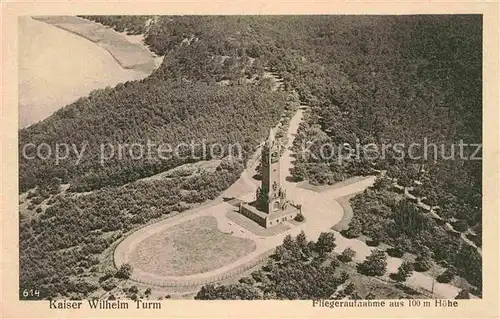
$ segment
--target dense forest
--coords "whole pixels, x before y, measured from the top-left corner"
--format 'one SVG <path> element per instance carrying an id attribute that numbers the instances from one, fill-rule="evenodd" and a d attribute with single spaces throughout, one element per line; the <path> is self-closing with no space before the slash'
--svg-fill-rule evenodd
<path id="1" fill-rule="evenodd" d="M 84 97 L 57 112 L 49 118 L 19 132 L 20 191 L 49 184 L 54 177 L 60 178 L 63 183 L 70 183 L 75 191 L 95 189 L 107 185 L 120 185 L 183 164 L 178 161 L 162 161 L 153 163 L 140 160 L 132 163 L 126 160 L 110 161 L 103 167 L 97 159 L 101 143 L 120 144 L 145 143 L 150 140 L 157 144 L 166 143 L 173 145 L 206 139 L 208 146 L 215 142 L 224 145 L 238 143 L 247 151 L 252 151 L 271 126 L 278 121 L 285 105 L 286 95 L 281 92 L 271 92 L 269 82 L 261 77 L 263 70 L 262 63 L 246 54 L 247 37 L 235 38 L 220 33 L 220 28 L 238 18 L 229 17 L 218 23 L 216 18 L 179 17 L 174 20 L 164 17 L 150 28 L 146 41 L 156 53 L 166 55 L 163 64 L 148 78 L 141 81 L 127 82 L 112 88 L 94 91 L 89 97 Z M 36 149 L 30 146 L 23 157 L 24 146 L 29 143 L 36 145 L 46 143 L 55 149 L 55 143 L 66 143 L 80 151 L 86 145 L 82 160 L 76 163 L 76 152 L 70 152 L 70 157 L 54 166 L 54 157 L 48 160 L 28 159 L 35 156 Z M 186 28 L 192 28 L 199 40 L 189 43 L 182 39 L 187 39 Z M 216 85 L 222 80 L 232 80 L 228 86 Z M 235 37 L 244 26 L 234 23 L 239 28 L 232 31 Z M 186 37 L 170 35 L 176 30 Z M 169 32 L 159 33 L 164 24 Z M 190 162 L 188 157 L 183 162 Z"/>
<path id="2" fill-rule="evenodd" d="M 458 233 L 452 232 L 443 227 L 445 220 L 435 219 L 408 199 L 404 199 L 392 189 L 392 183 L 388 177 L 379 177 L 374 186 L 351 199 L 354 215 L 349 229 L 343 232 L 344 236 L 351 238 L 357 237 L 363 234 L 369 237 L 374 241 L 381 242 L 393 246 L 396 251 L 409 252 L 426 261 L 426 266 L 422 266 L 420 270 L 425 271 L 429 270 L 432 260 L 466 279 L 473 285 L 480 288 L 482 284 L 482 258 L 475 248 L 462 242 Z M 479 289 L 476 294 L 481 294 Z"/>
<path id="3" fill-rule="evenodd" d="M 340 290 L 338 299 L 348 296 L 355 299 L 359 299 L 354 290 L 342 289 L 342 285 L 349 279 L 348 273 L 338 271 L 339 261 L 328 257 L 336 245 L 333 233 L 322 233 L 316 242 L 307 240 L 304 231 L 295 238 L 288 235 L 284 238 L 283 244 L 277 247 L 275 252 L 264 266 L 260 269 L 252 272 L 250 276 L 241 278 L 238 283 L 229 285 L 215 285 L 209 284 L 202 287 L 194 298 L 200 300 L 239 300 L 272 299 L 307 300 L 328 299 Z"/>
<path id="4" fill-rule="evenodd" d="M 275 66 L 311 107 L 294 143 L 297 152 L 305 142 L 312 141 L 313 145 L 309 150 L 317 156 L 298 156 L 293 172 L 294 178 L 316 184 L 332 184 L 353 176 L 375 174 L 385 170 L 389 178 L 402 186 L 407 187 L 427 205 L 440 207 L 435 209 L 444 220 L 437 223 L 412 203 L 396 204 L 397 194 L 388 188 L 371 190 L 357 196 L 352 203 L 354 210 L 353 228 L 389 244 L 402 243 L 405 251 L 421 254 L 422 250 L 431 249 L 433 259 L 450 267 L 456 267 L 459 273 L 477 287 L 482 285 L 481 256 L 474 248 L 462 242 L 456 233 L 447 231 L 444 227 L 447 221 L 460 231 L 467 231 L 467 237 L 481 247 L 482 207 L 482 161 L 459 158 L 458 144 L 462 139 L 465 143 L 482 144 L 482 25 L 480 16 L 409 16 L 404 17 L 346 17 L 318 22 L 319 29 L 305 41 L 300 67 L 296 66 L 298 58 L 274 61 Z M 389 150 L 388 155 L 373 158 L 362 153 L 359 158 L 320 157 L 320 145 L 342 145 L 343 143 L 384 145 L 402 143 L 405 156 L 399 157 Z M 408 156 L 411 143 L 424 144 L 424 138 L 437 146 L 438 158 L 414 159 Z M 410 214 L 419 221 L 408 225 L 407 220 L 398 218 L 402 214 Z M 465 148 L 465 157 L 470 157 L 475 150 Z M 413 155 L 422 156 L 424 151 L 422 145 Z M 447 159 L 453 152 L 456 158 Z"/>
<path id="5" fill-rule="evenodd" d="M 97 289 L 103 270 L 100 264 L 103 252 L 124 233 L 153 219 L 163 217 L 214 197 L 236 180 L 247 158 L 288 107 L 286 91 L 294 90 L 310 108 L 295 140 L 296 150 L 304 142 L 343 144 L 423 143 L 423 137 L 435 144 L 482 143 L 482 17 L 461 15 L 427 16 L 173 16 L 167 17 L 89 16 L 85 18 L 134 34 L 144 34 L 145 42 L 154 53 L 164 56 L 163 64 L 147 78 L 96 91 L 57 112 L 51 117 L 19 131 L 19 186 L 21 192 L 30 191 L 28 199 L 36 217 L 22 220 L 20 228 L 21 287 L 36 285 L 43 288 L 45 296 L 86 296 Z M 335 157 L 327 159 L 298 156 L 292 173 L 297 180 L 307 180 L 314 184 L 331 184 L 356 175 L 366 175 L 386 171 L 387 177 L 403 186 L 409 186 L 431 206 L 439 205 L 439 215 L 476 231 L 475 242 L 481 243 L 481 160 L 414 160 L 409 158 L 343 159 L 340 163 Z M 434 259 L 454 266 L 474 285 L 481 286 L 481 256 L 467 246 L 460 246 L 460 240 L 442 231 L 442 227 L 415 210 L 413 203 L 402 201 L 386 186 L 378 185 L 353 199 L 354 217 L 352 223 L 363 233 L 393 245 L 401 235 L 404 248 L 418 254 L 430 248 Z M 203 140 L 209 145 L 240 143 L 244 153 L 241 161 L 224 161 L 216 172 L 147 182 L 139 180 L 196 160 L 192 157 L 163 160 L 110 159 L 101 165 L 98 158 L 100 143 L 145 143 L 149 140 L 173 145 Z M 80 149 L 87 145 L 79 163 L 74 152 L 56 166 L 53 160 L 27 159 L 21 155 L 27 143 L 74 144 Z M 283 76 L 285 92 L 273 91 L 262 75 L 267 68 Z M 304 265 L 300 273 L 323 277 L 325 269 L 318 265 Z M 223 288 L 205 287 L 206 294 L 199 299 L 210 299 L 213 294 L 224 296 Z M 244 288 L 249 297 L 265 297 L 260 288 Z M 420 226 L 412 230 L 405 226 L 408 218 Z M 286 278 L 293 270 L 277 263 Z M 281 298 L 290 298 L 280 290 L 272 292 Z M 69 189 L 61 193 L 59 184 L 69 184 Z M 28 148 L 27 155 L 34 155 L 33 148 Z M 301 291 L 300 297 L 309 296 L 307 291 Z M 341 281 L 331 277 L 336 286 Z M 457 250 L 460 257 L 451 256 Z"/>
<path id="6" fill-rule="evenodd" d="M 154 16 L 145 16 L 125 15 L 121 15 L 109 16 L 102 15 L 98 16 L 79 16 L 82 18 L 89 19 L 107 26 L 111 27 L 119 32 L 125 32 L 128 34 L 144 34 L 147 30 L 149 25 L 153 22 Z"/>
<path id="7" fill-rule="evenodd" d="M 214 198 L 222 191 L 228 188 L 239 176 L 244 167 L 237 161 L 223 160 L 214 172 L 167 178 L 144 181 L 140 180 L 121 187 L 106 187 L 92 193 L 78 196 L 72 196 L 64 193 L 50 197 L 46 202 L 49 206 L 29 222 L 23 220 L 20 230 L 20 268 L 21 274 L 20 287 L 39 287 L 43 298 L 62 296 L 78 296 L 83 298 L 100 287 L 95 282 L 108 269 L 101 264 L 101 254 L 125 233 L 154 219 L 163 218 L 171 214 L 181 212 L 190 208 L 193 204 Z"/>
<path id="8" fill-rule="evenodd" d="M 189 144 L 193 141 L 197 144 L 205 143 L 207 148 L 216 143 L 226 148 L 230 145 L 240 145 L 242 154 L 234 154 L 245 158 L 265 135 L 266 129 L 278 121 L 286 103 L 283 94 L 253 85 L 229 86 L 216 86 L 201 82 L 177 82 L 166 80 L 147 79 L 139 82 L 127 82 L 116 87 L 92 92 L 89 97 L 82 98 L 70 106 L 57 111 L 52 117 L 20 132 L 20 149 L 27 141 L 36 145 L 46 143 L 55 149 L 58 142 L 74 146 L 83 155 L 78 161 L 77 152 L 71 151 L 68 157 L 55 166 L 55 157 L 45 161 L 36 156 L 36 147 L 26 148 L 26 154 L 30 159 L 20 156 L 20 184 L 22 190 L 46 184 L 55 177 L 60 178 L 62 182 L 71 184 L 71 190 L 87 191 L 109 185 L 122 185 L 142 177 L 150 176 L 188 162 L 203 155 L 203 149 L 199 145 L 192 154 L 191 149 L 179 147 L 180 156 L 168 156 L 154 153 L 158 147 L 152 147 L 151 160 L 145 155 L 141 159 L 138 150 L 130 156 L 130 148 L 123 148 L 119 154 L 118 145 L 131 145 L 135 143 L 144 146 L 150 142 L 156 145 L 169 145 L 173 148 L 182 143 Z M 104 163 L 99 160 L 101 154 L 108 158 Z M 111 149 L 115 150 L 115 155 L 111 158 Z"/>
<path id="9" fill-rule="evenodd" d="M 396 273 L 389 276 L 397 279 L 393 283 L 383 278 L 387 271 L 387 256 L 384 251 L 376 249 L 361 263 L 356 265 L 352 260 L 356 253 L 349 246 L 339 254 L 335 253 L 336 241 L 334 232 L 322 232 L 316 241 L 309 241 L 303 231 L 294 238 L 290 235 L 285 236 L 283 242 L 267 260 L 262 267 L 241 278 L 235 283 L 218 285 L 208 284 L 202 287 L 194 298 L 198 300 L 256 300 L 260 299 L 287 300 L 316 300 L 320 299 L 337 300 L 351 300 L 384 298 L 388 299 L 415 298 L 426 298 L 421 292 L 404 285 L 404 283 L 413 271 L 413 265 L 407 262 L 403 263 Z"/>
<path id="10" fill-rule="evenodd" d="M 322 143 L 326 142 L 355 144 L 357 138 L 362 145 L 370 143 L 381 144 L 396 143 L 423 143 L 424 137 L 433 143 L 446 145 L 448 156 L 450 144 L 458 143 L 461 138 L 467 143 L 482 143 L 481 56 L 481 18 L 474 16 L 416 16 L 412 17 L 352 17 L 344 19 L 358 23 L 349 28 L 347 23 L 338 31 L 332 31 L 310 41 L 319 43 L 314 47 L 317 60 L 311 60 L 307 66 L 297 71 L 281 66 L 284 72 L 290 72 L 294 84 L 311 105 L 312 110 L 297 142 L 308 139 Z M 432 159 L 419 161 L 408 158 L 396 160 L 391 156 L 370 160 L 362 159 L 344 160 L 341 165 L 337 165 L 337 158 L 316 162 L 311 158 L 300 158 L 296 170 L 296 177 L 305 178 L 317 184 L 331 183 L 360 173 L 369 174 L 375 169 L 389 169 L 394 178 L 406 179 L 428 178 L 433 192 L 445 192 L 477 205 L 481 192 L 481 161 L 471 161 Z M 419 148 L 415 155 L 422 155 L 423 149 Z"/>

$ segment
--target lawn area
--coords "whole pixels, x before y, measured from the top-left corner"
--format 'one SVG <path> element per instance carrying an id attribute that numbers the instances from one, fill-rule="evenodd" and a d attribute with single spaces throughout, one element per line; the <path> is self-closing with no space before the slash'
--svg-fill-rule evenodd
<path id="1" fill-rule="evenodd" d="M 234 223 L 259 236 L 270 236 L 278 234 L 290 229 L 289 225 L 283 224 L 279 224 L 271 228 L 265 228 L 261 226 L 252 220 L 246 217 L 234 210 L 226 212 L 226 217 Z"/>
<path id="2" fill-rule="evenodd" d="M 209 216 L 205 216 L 174 226 L 147 238 L 138 245 L 131 254 L 130 264 L 135 268 L 155 274 L 164 275 L 187 275 L 210 271 L 226 265 L 255 250 L 256 245 L 252 240 L 236 237 L 220 232 L 217 227 L 216 218 Z"/>

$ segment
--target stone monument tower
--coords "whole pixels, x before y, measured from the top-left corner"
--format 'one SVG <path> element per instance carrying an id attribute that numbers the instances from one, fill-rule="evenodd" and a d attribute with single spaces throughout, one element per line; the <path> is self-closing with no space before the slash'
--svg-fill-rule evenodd
<path id="1" fill-rule="evenodd" d="M 286 195 L 284 190 L 281 186 L 280 163 L 279 159 L 280 157 L 280 144 L 276 141 L 273 129 L 271 129 L 267 140 L 263 146 L 261 159 L 262 179 L 261 185 L 258 196 L 259 208 L 263 211 L 269 214 L 276 210 L 281 209 L 285 203 Z"/>
<path id="2" fill-rule="evenodd" d="M 249 203 L 242 202 L 239 206 L 239 212 L 264 227 L 268 228 L 293 219 L 301 212 L 300 205 L 295 205 L 286 199 L 286 190 L 281 186 L 280 157 L 280 144 L 275 138 L 273 129 L 271 129 L 267 140 L 262 147 L 261 159 L 262 181 L 256 192 L 256 201 Z"/>

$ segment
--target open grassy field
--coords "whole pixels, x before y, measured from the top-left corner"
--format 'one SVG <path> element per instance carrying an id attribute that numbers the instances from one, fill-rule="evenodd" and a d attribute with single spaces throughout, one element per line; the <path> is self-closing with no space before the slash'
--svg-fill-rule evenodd
<path id="1" fill-rule="evenodd" d="M 131 254 L 130 264 L 134 267 L 155 274 L 181 276 L 205 272 L 216 269 L 252 252 L 257 247 L 252 240 L 235 237 L 221 232 L 217 229 L 217 223 L 214 217 L 205 216 L 188 221 L 172 227 L 151 236 L 140 243 Z"/>

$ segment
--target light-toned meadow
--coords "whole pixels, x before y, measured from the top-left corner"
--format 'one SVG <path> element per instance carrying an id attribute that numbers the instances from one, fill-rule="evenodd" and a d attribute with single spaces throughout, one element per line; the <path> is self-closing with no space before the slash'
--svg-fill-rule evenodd
<path id="1" fill-rule="evenodd" d="M 221 267 L 234 261 L 250 253 L 255 250 L 256 244 L 250 239 L 235 237 L 229 234 L 222 233 L 217 227 L 217 222 L 215 218 L 210 216 L 203 216 L 180 224 L 149 237 L 144 240 L 132 251 L 130 263 L 133 267 L 156 274 L 181 276 L 205 272 Z"/>

